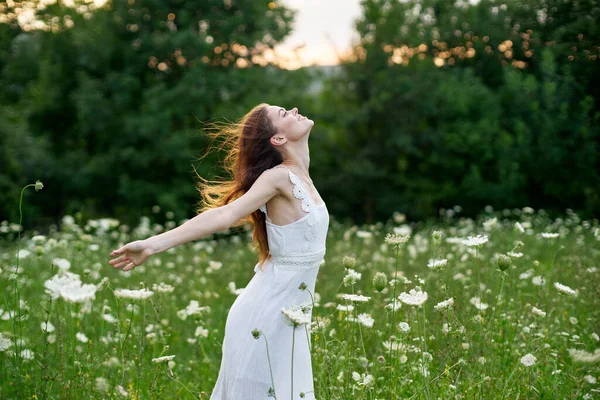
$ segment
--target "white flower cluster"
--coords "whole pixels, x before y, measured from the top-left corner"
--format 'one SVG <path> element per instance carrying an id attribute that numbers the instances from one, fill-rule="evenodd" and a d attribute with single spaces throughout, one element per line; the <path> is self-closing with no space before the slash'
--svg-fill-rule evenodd
<path id="1" fill-rule="evenodd" d="M 431 269 L 433 270 L 437 270 L 442 268 L 447 265 L 448 260 L 446 259 L 430 259 L 427 266 Z"/>
<path id="2" fill-rule="evenodd" d="M 408 293 L 404 292 L 397 297 L 403 302 L 409 305 L 413 305 L 418 306 L 422 305 L 428 298 L 428 293 L 421 291 L 416 291 L 415 289 L 411 289 Z"/>
<path id="3" fill-rule="evenodd" d="M 164 356 L 156 358 L 153 358 L 152 361 L 156 363 L 167 362 L 172 360 L 175 356 L 176 355 L 171 355 L 167 356 Z"/>
<path id="4" fill-rule="evenodd" d="M 289 323 L 293 326 L 303 325 L 306 324 L 310 324 L 311 320 L 310 311 L 312 304 L 308 303 L 303 303 L 305 304 L 295 305 L 287 308 L 283 307 L 281 308 L 281 312 Z"/>
<path id="5" fill-rule="evenodd" d="M 565 285 L 563 285 L 557 282 L 555 282 L 554 285 L 556 288 L 558 290 L 563 293 L 570 295 L 575 296 L 577 295 L 576 291 Z"/>
<path id="6" fill-rule="evenodd" d="M 406 234 L 388 233 L 385 237 L 385 242 L 391 245 L 397 246 L 405 243 L 409 240 L 411 235 L 410 234 Z"/>
<path id="7" fill-rule="evenodd" d="M 478 297 L 473 297 L 470 299 L 470 303 L 480 310 L 484 310 L 488 308 L 488 304 L 486 303 L 481 302 L 481 299 Z"/>
<path id="8" fill-rule="evenodd" d="M 343 282 L 346 287 L 353 285 L 359 280 L 361 279 L 362 274 L 358 272 L 351 268 L 347 268 L 346 271 L 347 275 L 343 278 Z"/>
<path id="9" fill-rule="evenodd" d="M 358 322 L 367 327 L 372 327 L 374 323 L 374 320 L 370 314 L 366 313 L 362 313 L 358 315 Z"/>
<path id="10" fill-rule="evenodd" d="M 528 367 L 534 365 L 537 360 L 537 358 L 533 355 L 530 353 L 528 353 L 520 359 L 520 361 L 523 365 Z"/>
<path id="11" fill-rule="evenodd" d="M 478 235 L 474 237 L 472 236 L 468 236 L 467 239 L 463 239 L 462 242 L 465 245 L 469 247 L 479 247 L 488 242 L 488 237 L 486 236 Z"/>
<path id="12" fill-rule="evenodd" d="M 44 287 L 46 288 L 46 293 L 50 294 L 53 300 L 61 297 L 67 301 L 77 303 L 83 303 L 95 299 L 95 294 L 98 288 L 93 284 L 82 284 L 79 275 L 66 271 L 62 271 L 44 283 Z"/>
<path id="13" fill-rule="evenodd" d="M 554 233 L 542 232 L 541 235 L 544 238 L 557 238 L 559 235 L 559 233 Z"/>
<path id="14" fill-rule="evenodd" d="M 353 371 L 352 374 L 352 378 L 356 381 L 358 385 L 363 386 L 367 386 L 374 382 L 374 378 L 373 375 L 365 373 L 361 374 L 357 372 Z"/>
<path id="15" fill-rule="evenodd" d="M 138 299 L 143 300 L 148 298 L 155 293 L 146 288 L 137 290 L 121 289 L 117 289 L 113 292 L 116 297 L 130 299 Z"/>
<path id="16" fill-rule="evenodd" d="M 545 312 L 540 309 L 536 307 L 532 307 L 532 313 L 539 316 L 544 317 L 546 316 L 546 312 Z"/>
<path id="17" fill-rule="evenodd" d="M 434 309 L 438 311 L 441 311 L 445 309 L 449 309 L 454 303 L 454 301 L 452 297 L 442 302 L 441 302 L 434 306 Z"/>
<path id="18" fill-rule="evenodd" d="M 410 331 L 410 327 L 408 323 L 404 322 L 400 322 L 398 325 L 400 329 L 404 332 L 408 332 Z"/>
<path id="19" fill-rule="evenodd" d="M 354 302 L 365 302 L 369 301 L 371 297 L 363 296 L 364 295 L 348 294 L 344 294 L 340 297 L 346 300 Z"/>
<path id="20" fill-rule="evenodd" d="M 600 361 L 600 347 L 592 353 L 588 352 L 584 350 L 576 349 L 568 349 L 569 354 L 575 362 L 588 363 L 594 363 Z"/>
<path id="21" fill-rule="evenodd" d="M 155 291 L 165 293 L 169 293 L 174 291 L 174 287 L 173 286 L 163 282 L 158 283 L 160 284 L 153 284 L 153 285 L 152 289 Z"/>

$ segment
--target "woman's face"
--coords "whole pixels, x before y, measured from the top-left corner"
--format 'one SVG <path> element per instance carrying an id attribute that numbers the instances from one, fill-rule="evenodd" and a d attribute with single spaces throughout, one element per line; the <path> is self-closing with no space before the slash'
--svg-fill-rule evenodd
<path id="1" fill-rule="evenodd" d="M 298 113 L 298 109 L 294 107 L 293 109 L 289 110 L 279 106 L 272 105 L 268 107 L 267 113 L 278 133 L 275 135 L 273 140 L 277 141 L 277 143 L 282 144 L 287 140 L 292 141 L 296 141 L 305 136 L 309 133 L 314 124 L 312 120 Z"/>

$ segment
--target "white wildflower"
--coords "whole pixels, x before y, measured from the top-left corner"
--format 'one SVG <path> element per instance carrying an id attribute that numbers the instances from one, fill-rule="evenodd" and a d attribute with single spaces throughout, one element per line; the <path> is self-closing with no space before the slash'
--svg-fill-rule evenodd
<path id="1" fill-rule="evenodd" d="M 116 297 L 122 298 L 133 299 L 139 299 L 143 300 L 148 298 L 155 293 L 146 288 L 137 290 L 121 289 L 115 289 L 114 293 Z"/>
<path id="2" fill-rule="evenodd" d="M 200 336 L 205 338 L 208 337 L 209 331 L 201 326 L 198 326 L 195 331 L 194 336 L 198 337 Z"/>
<path id="3" fill-rule="evenodd" d="M 487 220 L 482 223 L 483 226 L 489 229 L 497 224 L 497 217 L 494 217 Z"/>
<path id="4" fill-rule="evenodd" d="M 438 311 L 442 311 L 444 309 L 449 309 L 454 303 L 454 302 L 453 298 L 450 298 L 446 300 L 441 302 L 434 306 L 434 309 Z"/>
<path id="5" fill-rule="evenodd" d="M 43 321 L 41 324 L 41 327 L 42 331 L 47 332 L 53 332 L 55 329 L 54 325 L 50 322 Z"/>
<path id="6" fill-rule="evenodd" d="M 554 286 L 562 293 L 563 293 L 570 295 L 575 296 L 577 295 L 576 291 L 565 285 L 563 285 L 557 282 L 554 282 Z"/>
<path id="7" fill-rule="evenodd" d="M 153 358 L 152 361 L 156 363 L 167 362 L 173 360 L 174 357 L 175 359 L 175 355 L 170 355 L 168 356 L 164 356 L 156 358 Z"/>
<path id="8" fill-rule="evenodd" d="M 481 299 L 478 297 L 473 297 L 470 299 L 470 303 L 480 310 L 484 310 L 488 308 L 488 304 L 481 302 Z"/>
<path id="9" fill-rule="evenodd" d="M 77 332 L 76 335 L 77 340 L 81 341 L 79 342 L 87 343 L 89 339 L 88 338 L 85 334 L 81 332 Z"/>
<path id="10" fill-rule="evenodd" d="M 70 269 L 71 264 L 69 260 L 62 258 L 56 258 L 52 260 L 52 264 L 53 264 L 59 267 L 59 269 L 65 271 L 69 269 Z"/>
<path id="11" fill-rule="evenodd" d="M 358 322 L 367 327 L 372 327 L 374 323 L 374 318 L 373 320 L 372 316 L 367 313 L 362 313 L 358 315 Z"/>
<path id="12" fill-rule="evenodd" d="M 479 247 L 488 242 L 488 237 L 484 235 L 478 235 L 474 237 L 472 236 L 468 236 L 467 239 L 462 240 L 463 244 L 469 247 Z"/>
<path id="13" fill-rule="evenodd" d="M 440 269 L 447 265 L 448 260 L 446 259 L 430 259 L 427 266 L 431 269 L 435 270 Z"/>
<path id="14" fill-rule="evenodd" d="M 542 232 L 541 235 L 544 238 L 557 238 L 559 235 L 559 233 L 552 233 Z"/>
<path id="15" fill-rule="evenodd" d="M 534 365 L 537 360 L 535 356 L 530 353 L 528 353 L 520 359 L 520 361 L 523 365 L 528 367 Z"/>
<path id="16" fill-rule="evenodd" d="M 360 238 L 367 239 L 373 238 L 372 237 L 372 232 L 362 230 L 358 230 L 356 233 L 356 236 Z"/>
<path id="17" fill-rule="evenodd" d="M 95 380 L 95 382 L 96 390 L 100 392 L 106 392 L 109 390 L 110 386 L 107 380 L 103 377 L 97 377 Z"/>
<path id="18" fill-rule="evenodd" d="M 404 332 L 408 332 L 410 331 L 410 327 L 408 323 L 404 322 L 401 322 L 398 324 L 400 329 Z"/>
<path id="19" fill-rule="evenodd" d="M 532 307 L 532 313 L 539 316 L 544 317 L 546 316 L 546 312 L 545 312 L 540 309 L 536 307 Z"/>
<path id="20" fill-rule="evenodd" d="M 544 280 L 543 276 L 534 276 L 532 279 L 532 284 L 537 285 L 535 286 L 540 286 L 544 284 Z"/>
<path id="21" fill-rule="evenodd" d="M 391 245 L 397 246 L 405 243 L 409 240 L 411 235 L 409 234 L 404 234 L 388 233 L 385 237 L 385 242 Z"/>
<path id="22" fill-rule="evenodd" d="M 344 294 L 340 297 L 346 300 L 354 302 L 365 302 L 369 301 L 371 297 L 363 296 L 364 295 L 348 294 Z"/>
<path id="23" fill-rule="evenodd" d="M 12 342 L 9 338 L 5 337 L 0 333 L 0 351 L 5 351 L 11 347 L 12 346 Z"/>
<path id="24" fill-rule="evenodd" d="M 310 324 L 311 320 L 311 315 L 309 314 L 312 304 L 308 303 L 304 303 L 306 304 L 294 305 L 287 308 L 283 307 L 282 306 L 281 311 L 287 321 L 293 326 L 303 325 L 306 324 Z"/>
<path id="25" fill-rule="evenodd" d="M 152 289 L 153 291 L 165 293 L 169 293 L 174 291 L 174 287 L 171 285 L 167 284 L 163 282 L 158 283 L 160 284 L 153 284 Z"/>
<path id="26" fill-rule="evenodd" d="M 404 292 L 397 297 L 403 302 L 409 305 L 413 305 L 418 306 L 422 305 L 428 298 L 428 293 L 421 291 L 416 291 L 415 289 L 411 289 L 408 293 Z"/>
<path id="27" fill-rule="evenodd" d="M 351 312 L 354 310 L 354 306 L 350 304 L 351 305 L 337 305 L 336 309 L 340 311 L 347 312 Z"/>
<path id="28" fill-rule="evenodd" d="M 343 282 L 346 287 L 354 284 L 359 280 L 361 279 L 362 274 L 358 272 L 351 268 L 347 268 L 346 271 L 347 275 L 343 278 Z"/>
<path id="29" fill-rule="evenodd" d="M 594 363 L 600 361 L 600 347 L 592 353 L 588 352 L 584 350 L 574 349 L 568 349 L 569 354 L 575 362 L 590 363 Z"/>
<path id="30" fill-rule="evenodd" d="M 525 230 L 521 224 L 517 221 L 516 223 L 515 221 L 515 227 L 519 232 L 524 233 L 525 231 Z"/>
<path id="31" fill-rule="evenodd" d="M 371 375 L 366 373 L 360 374 L 354 371 L 352 373 L 352 378 L 356 381 L 358 385 L 363 386 L 367 386 L 371 384 L 374 380 L 374 377 Z"/>
<path id="32" fill-rule="evenodd" d="M 35 353 L 28 349 L 23 349 L 20 353 L 22 359 L 26 360 L 30 360 L 34 358 Z"/>
<path id="33" fill-rule="evenodd" d="M 44 286 L 46 289 L 46 293 L 50 294 L 53 300 L 61 297 L 68 302 L 83 303 L 95 299 L 95 294 L 97 290 L 96 285 L 90 284 L 83 284 L 80 279 L 79 275 L 67 271 L 59 272 L 59 273 L 50 279 L 44 282 Z"/>

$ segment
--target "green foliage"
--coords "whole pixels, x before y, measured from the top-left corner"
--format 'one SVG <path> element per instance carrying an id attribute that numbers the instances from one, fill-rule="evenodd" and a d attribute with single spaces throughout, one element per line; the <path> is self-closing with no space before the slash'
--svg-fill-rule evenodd
<path id="1" fill-rule="evenodd" d="M 592 188 L 600 186 L 599 161 L 598 95 L 587 83 L 598 78 L 587 66 L 595 65 L 598 48 L 589 37 L 600 38 L 597 28 L 578 20 L 600 13 L 596 3 L 587 2 L 577 10 L 563 2 L 518 1 L 506 3 L 485 0 L 473 7 L 462 1 L 363 1 L 363 18 L 355 24 L 362 37 L 353 58 L 344 63 L 344 74 L 332 80 L 322 98 L 351 113 L 338 121 L 344 137 L 336 142 L 341 155 L 331 162 L 332 182 L 341 182 L 344 176 L 351 176 L 354 184 L 334 189 L 346 204 L 344 211 L 356 219 L 381 220 L 396 210 L 406 212 L 412 219 L 435 215 L 438 209 L 460 204 L 469 216 L 487 204 L 499 208 L 527 205 L 560 211 L 571 207 L 591 216 L 600 209 L 599 197 Z M 560 42 L 584 48 L 570 60 L 566 45 L 554 46 Z M 581 35 L 567 38 L 563 32 L 578 30 Z M 567 15 L 558 15 L 554 6 L 561 10 L 568 8 Z M 547 23 L 541 23 L 540 13 L 547 13 Z"/>
<path id="2" fill-rule="evenodd" d="M 193 185 L 194 169 L 206 176 L 212 169 L 213 158 L 198 166 L 191 165 L 209 146 L 201 133 L 203 122 L 216 117 L 237 118 L 258 102 L 284 99 L 280 94 L 285 88 L 288 99 L 302 102 L 307 77 L 302 72 L 287 74 L 278 69 L 252 65 L 252 58 L 281 40 L 291 29 L 292 12 L 283 7 L 269 8 L 266 1 L 218 2 L 194 1 L 177 2 L 163 1 L 113 1 L 109 7 L 95 10 L 90 19 L 67 7 L 50 7 L 40 12 L 47 17 L 58 16 L 57 32 L 20 32 L 17 25 L 1 24 L 1 42 L 10 44 L 0 60 L 5 65 L 0 76 L 1 127 L 7 131 L 2 148 L 6 165 L 0 173 L 3 196 L 9 196 L 0 205 L 0 219 L 15 219 L 14 191 L 34 175 L 46 183 L 46 201 L 38 210 L 46 216 L 83 212 L 84 217 L 111 214 L 124 221 L 133 222 L 156 204 L 175 213 L 177 218 L 187 217 L 198 197 Z M 17 152 L 13 141 L 44 141 L 44 147 L 22 146 Z M 20 110 L 17 127 L 12 122 L 15 109 Z M 250 68 L 237 68 L 237 62 L 250 64 Z M 65 21 L 74 21 L 68 28 Z"/>
<path id="3" fill-rule="evenodd" d="M 411 220 L 439 214 L 438 210 L 460 204 L 468 216 L 489 204 L 497 208 L 530 206 L 561 212 L 566 208 L 580 210 L 586 218 L 600 211 L 599 115 L 600 83 L 597 74 L 600 8 L 596 1 L 528 0 L 510 1 L 482 0 L 475 6 L 464 0 L 361 1 L 363 15 L 355 24 L 361 39 L 341 68 L 283 70 L 272 65 L 261 66 L 253 59 L 285 38 L 291 31 L 293 13 L 275 1 L 146 1 L 111 1 L 106 7 L 83 13 L 56 3 L 38 12 L 43 21 L 52 21 L 50 30 L 23 31 L 13 20 L 0 25 L 0 200 L 0 220 L 16 220 L 15 193 L 27 182 L 38 178 L 46 183 L 44 204 L 35 205 L 24 224 L 58 222 L 50 216 L 79 213 L 85 218 L 109 214 L 131 224 L 155 205 L 175 213 L 175 219 L 190 217 L 198 196 L 193 185 L 196 173 L 209 178 L 220 176 L 221 154 L 215 153 L 197 162 L 210 146 L 202 132 L 203 122 L 217 118 L 237 119 L 260 101 L 298 108 L 316 122 L 311 134 L 311 175 L 333 214 L 356 221 L 376 221 L 402 210 Z M 3 6 L 5 11 L 14 11 L 20 1 Z M 322 86 L 316 97 L 315 86 Z"/>

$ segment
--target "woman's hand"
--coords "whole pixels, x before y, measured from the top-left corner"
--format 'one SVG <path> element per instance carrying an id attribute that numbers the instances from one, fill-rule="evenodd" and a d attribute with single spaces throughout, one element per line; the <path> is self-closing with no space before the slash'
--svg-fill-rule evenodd
<path id="1" fill-rule="evenodd" d="M 136 240 L 125 245 L 118 249 L 111 252 L 109 256 L 113 257 L 120 254 L 120 256 L 108 262 L 116 268 L 124 267 L 122 271 L 128 271 L 144 263 L 153 252 L 146 240 Z"/>

